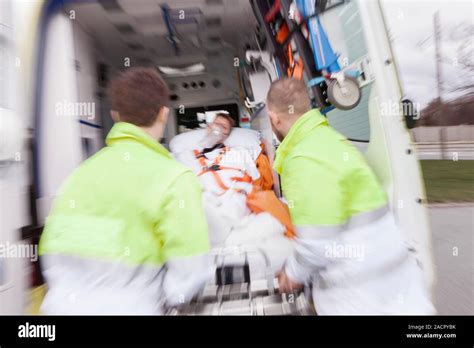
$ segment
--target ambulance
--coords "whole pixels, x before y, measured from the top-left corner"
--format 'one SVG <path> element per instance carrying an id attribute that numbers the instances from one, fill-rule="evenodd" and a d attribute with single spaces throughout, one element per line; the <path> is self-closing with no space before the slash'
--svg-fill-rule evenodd
<path id="1" fill-rule="evenodd" d="M 382 1 L 334 0 L 295 1 L 285 0 L 70 0 L 0 1 L 0 84 L 1 88 L 0 115 L 0 314 L 37 314 L 43 288 L 36 247 L 47 215 L 59 186 L 74 169 L 104 146 L 104 140 L 113 123 L 105 93 L 108 82 L 124 69 L 137 66 L 155 67 L 165 79 L 170 89 L 171 114 L 162 142 L 167 148 L 174 136 L 205 126 L 207 115 L 223 110 L 234 116 L 238 128 L 257 130 L 272 163 L 278 143 L 273 134 L 265 106 L 266 95 L 272 81 L 291 75 L 306 81 L 315 106 L 327 117 L 329 124 L 349 139 L 362 152 L 389 196 L 390 205 L 407 242 L 416 254 L 422 268 L 426 285 L 432 292 L 435 276 L 424 186 L 416 150 L 406 126 L 402 105 L 403 94 L 396 61 L 389 38 Z M 254 295 L 252 306 L 247 295 L 226 313 L 253 314 L 288 314 L 281 308 L 272 312 L 261 297 Z M 387 112 L 387 106 L 400 105 L 396 112 Z M 281 196 L 276 175 L 274 191 Z"/>

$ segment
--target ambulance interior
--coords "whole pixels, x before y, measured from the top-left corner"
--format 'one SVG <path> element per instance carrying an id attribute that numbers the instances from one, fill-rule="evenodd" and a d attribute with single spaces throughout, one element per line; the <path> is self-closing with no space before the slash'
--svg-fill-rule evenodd
<path id="1" fill-rule="evenodd" d="M 269 85 L 281 75 L 255 6 L 256 1 L 240 0 L 180 0 L 167 2 L 160 0 L 107 0 L 98 2 L 82 1 L 67 2 L 47 15 L 43 27 L 43 60 L 39 62 L 38 88 L 42 94 L 31 124 L 35 131 L 33 177 L 37 227 L 42 225 L 61 182 L 83 161 L 103 147 L 105 136 L 113 125 L 105 93 L 108 82 L 124 69 L 136 66 L 156 67 L 169 85 L 171 112 L 162 144 L 169 148 L 170 141 L 175 136 L 204 126 L 202 113 L 223 109 L 233 116 L 239 128 L 257 130 L 271 163 L 278 143 L 273 135 L 264 104 Z M 391 204 L 408 239 L 416 245 L 426 265 L 424 269 L 427 282 L 432 283 L 431 259 L 429 247 L 429 230 L 422 202 L 424 195 L 416 158 L 410 153 L 411 141 L 401 120 L 383 118 L 377 106 L 377 98 L 400 98 L 401 94 L 387 36 L 383 28 L 382 10 L 378 2 L 340 1 L 321 1 L 324 10 L 319 16 L 342 65 L 360 70 L 358 81 L 362 94 L 359 104 L 351 110 L 333 109 L 327 112 L 328 123 L 351 140 L 364 154 L 390 196 Z M 231 254 L 222 258 L 244 260 L 241 266 L 228 269 L 221 263 L 221 278 L 205 289 L 208 303 L 217 302 L 216 288 L 219 281 L 226 287 L 220 300 L 227 304 L 220 307 L 220 314 L 249 313 L 250 301 L 261 301 L 256 314 L 304 314 L 310 312 L 304 293 L 297 304 L 282 304 L 286 299 L 276 299 L 272 276 L 262 272 L 252 280 L 252 295 L 242 288 L 243 283 L 249 282 L 248 270 L 244 267 L 246 262 L 263 262 L 263 270 L 268 264 L 268 259 L 257 252 L 258 256 L 247 256 L 254 252 Z M 93 104 L 93 109 L 69 111 L 69 101 Z M 213 308 L 201 304 L 200 309 L 188 307 L 184 311 L 188 313 L 211 313 Z M 66 114 L 70 111 L 78 117 L 57 117 L 58 106 Z M 401 177 L 412 174 L 414 180 L 402 187 Z M 281 196 L 277 175 L 273 175 L 276 195 Z M 261 0 L 270 7 L 273 2 Z"/>

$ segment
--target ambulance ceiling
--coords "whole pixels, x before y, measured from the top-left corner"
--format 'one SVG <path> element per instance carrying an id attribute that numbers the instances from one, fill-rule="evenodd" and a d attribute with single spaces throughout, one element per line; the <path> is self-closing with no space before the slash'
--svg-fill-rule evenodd
<path id="1" fill-rule="evenodd" d="M 256 22 L 250 5 L 249 0 L 175 0 L 171 1 L 153 0 L 100 0 L 96 2 L 76 2 L 67 6 L 65 9 L 70 17 L 73 9 L 75 19 L 84 30 L 89 33 L 105 58 L 114 64 L 121 65 L 125 56 L 136 60 L 143 64 L 171 65 L 176 66 L 205 61 L 211 55 L 221 54 L 223 50 L 234 50 L 233 54 L 242 54 L 245 45 L 256 48 L 254 33 Z M 161 5 L 167 5 L 171 11 L 179 54 L 177 54 L 169 37 L 169 33 Z M 177 21 L 177 16 L 181 16 L 182 21 Z"/>

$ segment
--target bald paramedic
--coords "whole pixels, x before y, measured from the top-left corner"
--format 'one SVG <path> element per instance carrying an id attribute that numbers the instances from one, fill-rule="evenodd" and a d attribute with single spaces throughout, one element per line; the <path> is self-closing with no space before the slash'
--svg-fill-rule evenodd
<path id="1" fill-rule="evenodd" d="M 267 95 L 267 108 L 274 132 L 281 142 L 277 150 L 274 168 L 280 175 L 283 194 L 289 206 L 292 222 L 295 226 L 294 251 L 278 275 L 281 292 L 290 292 L 306 285 L 312 285 L 314 303 L 318 314 L 424 314 L 433 313 L 434 309 L 428 297 L 417 260 L 404 241 L 389 207 L 386 195 L 373 172 L 357 149 L 350 144 L 347 139 L 329 126 L 325 117 L 316 109 L 312 109 L 305 82 L 294 79 L 283 79 L 273 83 Z"/>
<path id="2" fill-rule="evenodd" d="M 83 163 L 64 183 L 48 216 L 40 243 L 41 262 L 48 289 L 41 311 L 47 314 L 162 314 L 169 307 L 188 301 L 201 288 L 212 273 L 208 252 L 209 246 L 208 231 L 201 200 L 201 187 L 191 170 L 174 161 L 170 154 L 159 142 L 163 135 L 168 116 L 168 87 L 154 68 L 131 68 L 119 75 L 108 88 L 108 96 L 112 111 L 111 115 L 115 122 L 106 139 L 107 146 Z"/>

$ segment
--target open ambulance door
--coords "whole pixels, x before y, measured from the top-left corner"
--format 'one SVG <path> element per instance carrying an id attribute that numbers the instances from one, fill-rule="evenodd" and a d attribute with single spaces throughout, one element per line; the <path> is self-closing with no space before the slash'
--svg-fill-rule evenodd
<path id="1" fill-rule="evenodd" d="M 375 172 L 389 196 L 390 204 L 407 241 L 416 253 L 423 270 L 426 283 L 432 296 L 434 277 L 434 268 L 431 243 L 431 235 L 427 212 L 425 191 L 419 161 L 409 132 L 404 122 L 401 105 L 402 93 L 396 62 L 389 40 L 382 6 L 379 1 L 332 1 L 333 5 L 328 7 L 319 15 L 333 48 L 339 56 L 339 62 L 344 70 L 359 70 L 358 81 L 362 94 L 359 104 L 351 110 L 341 110 L 334 108 L 326 113 L 330 125 L 347 137 L 357 147 L 363 152 L 368 162 Z M 249 62 L 253 60 L 260 63 L 247 77 L 252 91 L 252 105 L 263 106 L 271 81 L 283 76 L 278 51 L 267 37 L 265 50 L 248 51 L 246 57 Z M 266 109 L 256 111 L 252 120 L 252 127 L 261 131 L 266 143 L 275 143 Z M 264 14 L 256 14 L 260 24 L 259 31 L 264 31 Z"/>

